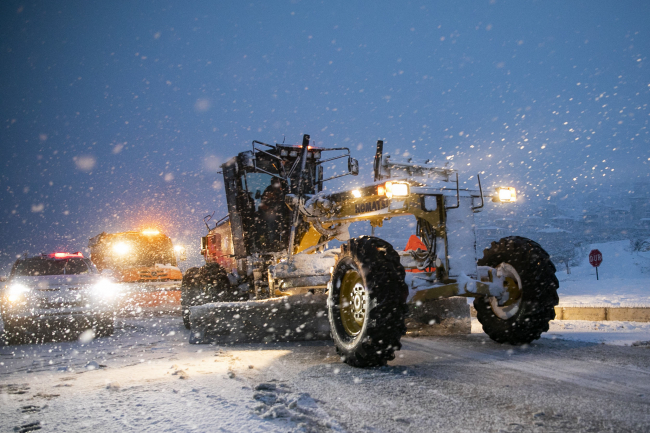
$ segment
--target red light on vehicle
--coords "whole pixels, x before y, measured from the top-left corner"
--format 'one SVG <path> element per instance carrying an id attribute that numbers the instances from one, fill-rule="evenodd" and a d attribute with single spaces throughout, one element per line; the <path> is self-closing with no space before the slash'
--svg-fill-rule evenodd
<path id="1" fill-rule="evenodd" d="M 49 257 L 60 258 L 64 258 L 79 257 L 83 257 L 83 254 L 80 252 L 71 253 L 63 252 L 57 252 L 49 255 L 51 256 Z"/>

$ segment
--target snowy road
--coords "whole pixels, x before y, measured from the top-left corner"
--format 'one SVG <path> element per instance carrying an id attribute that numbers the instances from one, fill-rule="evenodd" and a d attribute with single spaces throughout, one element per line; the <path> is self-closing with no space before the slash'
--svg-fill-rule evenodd
<path id="1" fill-rule="evenodd" d="M 97 339 L 84 345 L 78 341 L 37 345 L 7 346 L 0 348 L 0 431 L 41 427 L 43 431 L 171 431 L 244 431 L 248 432 L 327 431 L 374 432 L 497 431 L 650 431 L 650 347 L 625 347 L 546 338 L 528 347 L 515 348 L 494 343 L 481 333 L 468 336 L 404 339 L 404 347 L 389 367 L 369 370 L 355 369 L 340 363 L 330 342 L 222 347 L 187 344 L 188 334 L 177 316 L 151 319 L 122 319 L 113 337 Z"/>

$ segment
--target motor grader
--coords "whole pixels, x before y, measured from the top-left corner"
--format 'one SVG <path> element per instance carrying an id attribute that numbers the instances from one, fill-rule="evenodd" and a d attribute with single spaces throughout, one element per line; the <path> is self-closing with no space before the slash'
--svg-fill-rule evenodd
<path id="1" fill-rule="evenodd" d="M 491 244 L 477 261 L 474 215 L 482 210 L 487 199 L 503 203 L 515 202 L 515 188 L 500 188 L 489 194 L 484 193 L 477 174 L 477 189 L 461 188 L 457 171 L 447 165 L 440 167 L 431 162 L 400 161 L 383 152 L 383 142 L 378 140 L 374 162 L 374 182 L 366 186 L 338 192 L 323 191 L 323 183 L 338 177 L 358 174 L 358 163 L 347 148 L 311 147 L 309 134 L 303 136 L 302 145 L 268 144 L 254 140 L 251 151 L 243 152 L 222 165 L 228 213 L 210 229 L 210 215 L 204 219 L 209 234 L 201 240 L 206 265 L 188 270 L 184 276 L 181 297 L 185 325 L 199 333 L 212 326 L 212 332 L 265 334 L 264 341 L 283 340 L 304 330 L 303 326 L 282 328 L 283 304 L 289 309 L 291 299 L 311 294 L 324 296 L 329 331 L 341 358 L 352 366 L 364 367 L 385 365 L 401 347 L 400 339 L 406 332 L 405 319 L 410 306 L 415 308 L 423 302 L 459 296 L 473 298 L 478 319 L 486 333 L 498 343 L 527 344 L 548 330 L 548 322 L 555 317 L 554 306 L 558 304 L 558 283 L 550 257 L 534 240 L 509 236 Z M 423 247 L 409 251 L 398 251 L 388 242 L 373 235 L 350 238 L 349 224 L 368 220 L 373 232 L 388 219 L 410 215 L 416 219 L 415 233 Z M 347 171 L 324 178 L 324 164 L 347 158 Z M 343 241 L 339 249 L 327 249 L 328 242 Z M 314 309 L 305 308 L 304 316 L 316 315 Z M 205 306 L 214 313 L 205 320 Z M 254 324 L 256 315 L 263 318 Z"/>

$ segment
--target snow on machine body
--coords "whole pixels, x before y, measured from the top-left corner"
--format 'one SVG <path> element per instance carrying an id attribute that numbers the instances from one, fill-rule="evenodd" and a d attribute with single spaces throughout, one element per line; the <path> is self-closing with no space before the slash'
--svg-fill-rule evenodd
<path id="1" fill-rule="evenodd" d="M 254 141 L 252 151 L 240 153 L 222 166 L 229 213 L 201 240 L 206 266 L 189 269 L 184 276 L 181 297 L 186 327 L 192 328 L 191 341 L 197 343 L 215 341 L 231 342 L 304 340 L 331 336 L 346 363 L 360 367 L 384 365 L 401 346 L 400 341 L 415 317 L 421 330 L 440 317 L 434 306 L 446 301 L 442 310 L 454 310 L 470 318 L 464 297 L 473 297 L 477 315 L 487 334 L 495 341 L 522 344 L 535 340 L 548 329 L 548 322 L 554 318 L 558 284 L 550 257 L 535 241 L 512 236 L 493 243 L 477 261 L 474 214 L 483 208 L 485 199 L 478 176 L 478 189 L 460 188 L 457 171 L 449 167 L 436 167 L 430 163 L 398 162 L 383 153 L 383 142 L 378 140 L 374 166 L 374 183 L 347 191 L 332 193 L 323 192 L 323 182 L 338 177 L 358 174 L 358 162 L 350 156 L 348 148 L 320 148 L 309 146 L 309 135 L 304 135 L 302 146 L 272 145 Z M 409 251 L 396 251 L 391 244 L 373 235 L 350 239 L 348 228 L 352 222 L 369 221 L 374 230 L 388 218 L 413 215 L 417 222 L 415 233 L 420 248 Z M 348 172 L 323 179 L 323 163 L 342 158 L 348 159 Z M 499 188 L 490 199 L 506 203 L 516 201 L 514 188 Z M 344 242 L 340 249 L 327 249 L 327 243 L 335 239 Z"/>
<path id="2" fill-rule="evenodd" d="M 140 231 L 131 231 L 116 233 L 107 233 L 103 232 L 89 240 L 88 246 L 91 252 L 91 259 L 101 273 L 110 275 L 122 284 L 121 310 L 126 313 L 142 311 L 177 311 L 180 307 L 180 287 L 182 280 L 182 273 L 177 264 L 176 252 L 170 238 L 156 229 L 147 229 Z"/>

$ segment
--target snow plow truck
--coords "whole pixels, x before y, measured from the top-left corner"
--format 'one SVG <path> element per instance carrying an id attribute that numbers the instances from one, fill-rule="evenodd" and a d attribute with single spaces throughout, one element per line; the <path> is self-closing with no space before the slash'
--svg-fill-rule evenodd
<path id="1" fill-rule="evenodd" d="M 555 316 L 554 306 L 558 304 L 556 270 L 547 253 L 537 242 L 521 237 L 507 237 L 493 243 L 477 258 L 474 215 L 484 209 L 486 199 L 506 204 L 516 201 L 516 190 L 511 187 L 499 187 L 489 193 L 484 192 L 477 174 L 477 189 L 461 188 L 456 170 L 447 165 L 437 166 L 432 162 L 400 161 L 383 152 L 383 141 L 377 141 L 373 184 L 337 192 L 323 191 L 323 183 L 338 177 L 359 174 L 358 163 L 347 148 L 312 147 L 309 135 L 303 135 L 302 145 L 268 144 L 253 140 L 251 151 L 242 152 L 222 165 L 228 214 L 210 228 L 210 216 L 203 219 L 209 231 L 200 244 L 207 264 L 199 268 L 187 269 L 180 292 L 185 326 L 191 329 L 190 342 L 199 343 L 218 341 L 284 341 L 331 337 L 342 360 L 355 367 L 384 366 L 401 347 L 400 338 L 407 333 L 407 319 L 430 303 L 456 299 L 470 312 L 465 297 L 473 297 L 478 320 L 489 337 L 498 342 L 519 345 L 538 339 Z M 388 219 L 409 215 L 416 219 L 417 248 L 402 252 L 373 233 Z M 350 238 L 349 225 L 361 221 L 369 221 L 373 235 Z M 347 171 L 325 177 L 324 164 L 339 159 L 347 160 Z M 326 249 L 333 240 L 342 242 L 340 248 Z"/>
<path id="2" fill-rule="evenodd" d="M 117 282 L 121 283 L 121 294 L 120 310 L 136 312 L 144 309 L 159 310 L 178 310 L 180 306 L 180 287 L 182 280 L 182 273 L 177 264 L 176 252 L 170 238 L 156 229 L 145 229 L 141 231 L 129 231 L 111 234 L 103 232 L 89 240 L 88 246 L 91 252 L 91 260 L 100 272 L 110 274 Z"/>

